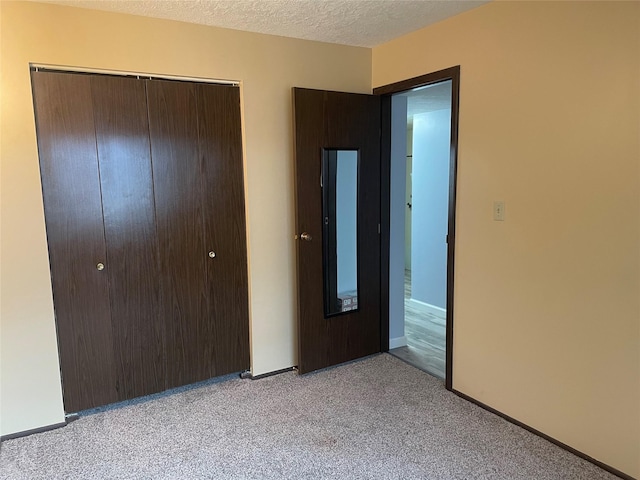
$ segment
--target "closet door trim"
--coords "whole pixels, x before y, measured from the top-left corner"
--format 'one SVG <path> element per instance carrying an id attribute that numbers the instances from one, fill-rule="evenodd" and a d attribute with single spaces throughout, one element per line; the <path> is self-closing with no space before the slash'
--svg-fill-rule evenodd
<path id="1" fill-rule="evenodd" d="M 235 80 L 215 79 L 203 77 L 196 77 L 173 75 L 153 74 L 141 72 L 100 69 L 66 66 L 44 64 L 30 63 L 30 70 L 35 71 L 76 74 L 99 75 L 108 76 L 131 77 L 139 79 L 181 81 L 179 82 L 198 83 L 217 84 L 221 85 L 240 86 L 242 82 Z"/>

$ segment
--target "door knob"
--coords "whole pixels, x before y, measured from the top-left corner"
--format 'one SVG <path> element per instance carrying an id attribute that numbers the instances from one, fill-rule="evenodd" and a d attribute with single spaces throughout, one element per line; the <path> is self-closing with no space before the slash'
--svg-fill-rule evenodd
<path id="1" fill-rule="evenodd" d="M 96 265 L 96 269 L 99 271 L 105 270 L 104 269 L 105 267 L 103 263 L 99 263 Z"/>
<path id="2" fill-rule="evenodd" d="M 209 257 L 211 258 L 215 258 L 216 255 L 214 251 L 210 251 L 208 254 Z"/>
<path id="3" fill-rule="evenodd" d="M 312 236 L 306 232 L 303 232 L 300 236 L 301 239 L 306 241 L 310 241 L 312 240 Z"/>

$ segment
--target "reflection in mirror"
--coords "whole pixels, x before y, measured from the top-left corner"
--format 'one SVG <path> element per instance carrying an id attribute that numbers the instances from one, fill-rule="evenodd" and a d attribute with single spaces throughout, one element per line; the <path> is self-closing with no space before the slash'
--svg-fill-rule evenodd
<path id="1" fill-rule="evenodd" d="M 322 170 L 323 218 L 323 262 L 325 317 L 358 310 L 358 263 L 357 240 L 358 178 L 358 150 L 351 150 L 324 149 L 323 153 Z"/>

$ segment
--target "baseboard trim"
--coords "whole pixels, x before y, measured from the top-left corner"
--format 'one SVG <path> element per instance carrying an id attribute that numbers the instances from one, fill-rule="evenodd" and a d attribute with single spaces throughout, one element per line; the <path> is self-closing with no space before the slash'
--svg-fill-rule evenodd
<path id="1" fill-rule="evenodd" d="M 0 436 L 0 441 L 4 441 L 23 437 L 56 429 L 66 426 L 68 422 L 64 422 L 58 423 L 42 427 L 32 429 L 13 433 Z"/>
<path id="2" fill-rule="evenodd" d="M 406 336 L 401 336 L 403 337 L 390 338 L 389 341 L 389 349 L 397 348 L 401 347 L 406 346 L 408 345 Z"/>
<path id="3" fill-rule="evenodd" d="M 458 396 L 520 427 L 548 441 L 573 454 L 599 467 L 608 472 L 625 480 L 638 480 L 620 471 L 615 468 L 593 458 L 560 441 L 553 438 L 548 435 L 513 418 L 459 391 L 452 389 L 451 391 Z"/>
<path id="4" fill-rule="evenodd" d="M 295 367 L 290 367 L 271 372 L 269 372 L 257 375 L 253 375 L 249 373 L 249 374 L 241 378 L 248 378 L 252 380 L 256 380 L 276 375 L 280 374 L 297 370 L 297 367 L 293 366 Z"/>
<path id="5" fill-rule="evenodd" d="M 444 325 L 446 324 L 446 309 L 439 307 L 411 298 L 407 300 L 407 304 L 408 303 L 418 310 L 428 313 L 440 319 L 442 319 L 442 323 L 438 322 L 436 323 Z"/>

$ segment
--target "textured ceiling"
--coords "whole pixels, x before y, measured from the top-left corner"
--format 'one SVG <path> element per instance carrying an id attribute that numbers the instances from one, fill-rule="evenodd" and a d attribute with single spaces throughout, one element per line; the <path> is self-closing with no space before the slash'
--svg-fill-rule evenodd
<path id="1" fill-rule="evenodd" d="M 38 0 L 47 2 L 86 8 L 168 19 L 240 30 L 356 46 L 372 47 L 488 2 L 487 1 L 427 0 Z"/>

